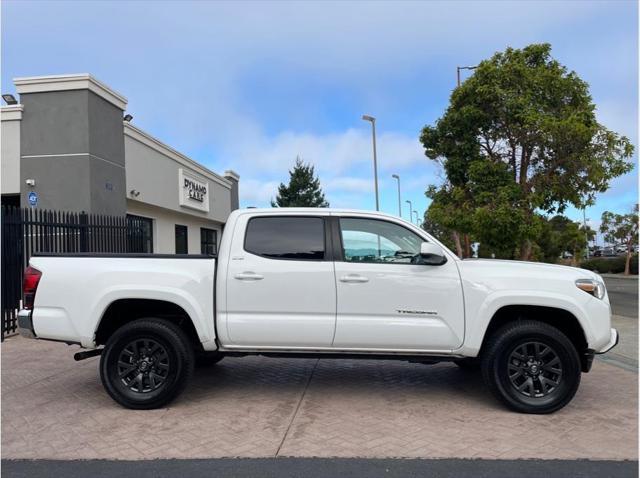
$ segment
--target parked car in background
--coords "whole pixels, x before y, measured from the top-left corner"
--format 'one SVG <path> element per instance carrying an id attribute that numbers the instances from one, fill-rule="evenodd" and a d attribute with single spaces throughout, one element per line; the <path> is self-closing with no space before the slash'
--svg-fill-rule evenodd
<path id="1" fill-rule="evenodd" d="M 101 354 L 100 375 L 105 389 L 116 402 L 131 409 L 162 408 L 182 392 L 192 374 L 195 361 L 215 363 L 227 356 L 251 355 L 332 358 L 396 359 L 430 364 L 449 360 L 471 370 L 479 370 L 492 393 L 513 410 L 529 413 L 549 413 L 564 407 L 576 394 L 582 373 L 590 370 L 596 353 L 605 353 L 617 344 L 618 334 L 611 326 L 609 299 L 601 276 L 588 270 L 540 263 L 475 259 L 462 260 L 418 226 L 393 216 L 371 212 L 326 209 L 280 208 L 235 210 L 229 217 L 217 256 L 48 254 L 32 257 L 24 279 L 24 308 L 17 319 L 22 336 L 78 344 L 90 350 L 76 354 L 77 360 Z"/>
<path id="2" fill-rule="evenodd" d="M 603 248 L 602 252 L 602 256 L 607 257 L 615 257 L 617 254 L 615 247 L 610 246 L 608 247 Z"/>

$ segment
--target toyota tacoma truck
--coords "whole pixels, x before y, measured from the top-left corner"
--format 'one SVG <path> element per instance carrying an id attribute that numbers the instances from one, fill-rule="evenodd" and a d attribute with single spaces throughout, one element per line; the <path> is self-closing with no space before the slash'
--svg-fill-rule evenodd
<path id="1" fill-rule="evenodd" d="M 196 363 L 212 364 L 227 356 L 263 355 L 295 357 L 391 359 L 428 363 L 450 361 L 481 374 L 492 393 L 512 410 L 529 413 L 549 413 L 564 407 L 575 395 L 583 372 L 589 372 L 595 354 L 607 352 L 618 343 L 618 333 L 611 328 L 609 300 L 602 277 L 590 271 L 570 267 L 517 261 L 460 259 L 425 230 L 396 217 L 379 213 L 329 209 L 284 208 L 236 210 L 229 216 L 217 255 L 45 254 L 32 257 L 24 276 L 23 307 L 18 316 L 20 333 L 25 337 L 76 344 L 87 350 L 76 353 L 76 360 L 100 354 L 99 375 L 108 394 L 122 406 L 139 410 L 165 406 L 185 389 Z"/>

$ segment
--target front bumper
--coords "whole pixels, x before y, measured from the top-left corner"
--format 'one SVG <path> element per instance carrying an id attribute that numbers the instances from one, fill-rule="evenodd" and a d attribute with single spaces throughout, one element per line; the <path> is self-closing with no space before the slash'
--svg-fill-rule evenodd
<path id="1" fill-rule="evenodd" d="M 600 350 L 595 353 L 599 354 L 603 354 L 609 351 L 615 347 L 618 344 L 619 340 L 619 335 L 616 329 L 612 328 L 611 331 L 610 341 Z"/>
<path id="2" fill-rule="evenodd" d="M 619 340 L 619 335 L 616 329 L 612 328 L 610 334 L 610 341 L 599 351 L 594 351 L 593 349 L 589 349 L 585 351 L 581 358 L 581 364 L 582 372 L 586 373 L 590 371 L 596 354 L 603 354 L 611 350 L 618 344 Z"/>
<path id="3" fill-rule="evenodd" d="M 18 325 L 18 331 L 21 336 L 28 338 L 35 339 L 36 335 L 33 328 L 32 311 L 23 309 L 19 311 L 17 319 Z"/>

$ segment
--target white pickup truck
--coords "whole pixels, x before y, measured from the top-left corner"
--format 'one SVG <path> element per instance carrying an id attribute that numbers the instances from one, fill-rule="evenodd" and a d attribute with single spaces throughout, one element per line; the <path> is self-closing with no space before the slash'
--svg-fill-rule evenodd
<path id="1" fill-rule="evenodd" d="M 18 319 L 22 336 L 77 344 L 89 350 L 76 353 L 76 360 L 100 354 L 100 374 L 105 389 L 116 402 L 128 408 L 147 409 L 165 406 L 185 388 L 196 362 L 214 363 L 226 356 L 252 355 L 334 358 L 398 359 L 426 363 L 452 361 L 467 369 L 480 371 L 492 392 L 509 407 L 519 412 L 550 413 L 566 405 L 577 391 L 582 372 L 589 372 L 595 354 L 608 351 L 619 341 L 617 331 L 611 328 L 609 300 L 602 278 L 590 271 L 562 266 L 497 260 L 461 260 L 421 228 L 394 216 L 361 211 L 292 208 L 236 210 L 229 216 L 217 257 L 168 255 L 52 254 L 32 257 L 24 278 L 24 304 Z"/>

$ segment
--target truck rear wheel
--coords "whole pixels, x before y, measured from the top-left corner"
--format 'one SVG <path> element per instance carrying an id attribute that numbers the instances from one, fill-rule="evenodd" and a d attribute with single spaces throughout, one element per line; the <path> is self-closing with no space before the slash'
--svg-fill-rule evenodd
<path id="1" fill-rule="evenodd" d="M 101 356 L 100 367 L 100 374 L 103 385 L 110 396 L 122 406 L 132 409 L 150 409 L 162 407 L 177 397 L 182 391 L 193 373 L 194 363 L 194 352 L 188 338 L 178 326 L 168 320 L 149 318 L 144 318 L 128 323 L 116 331 L 108 340 Z"/>
<path id="2" fill-rule="evenodd" d="M 557 411 L 569 403 L 577 391 L 580 382 L 581 372 L 579 356 L 572 342 L 559 330 L 545 323 L 529 320 L 520 320 L 503 326 L 489 338 L 482 355 L 481 367 L 484 380 L 494 395 L 513 410 L 524 413 L 543 414 Z"/>

